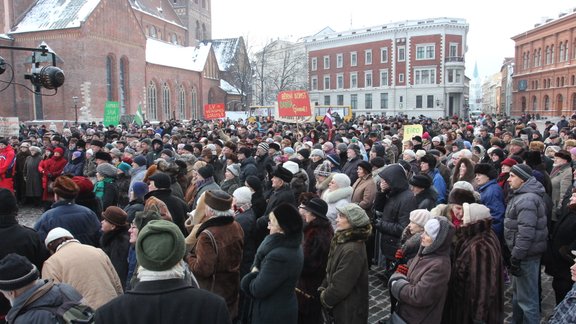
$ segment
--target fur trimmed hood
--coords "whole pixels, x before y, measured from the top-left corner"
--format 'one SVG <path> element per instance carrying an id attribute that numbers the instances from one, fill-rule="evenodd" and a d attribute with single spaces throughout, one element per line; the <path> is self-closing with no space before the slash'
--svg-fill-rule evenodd
<path id="1" fill-rule="evenodd" d="M 350 199 L 353 193 L 353 188 L 349 186 L 350 187 L 339 188 L 334 191 L 326 191 L 323 196 L 322 198 L 329 204 L 334 203 L 342 199 Z"/>

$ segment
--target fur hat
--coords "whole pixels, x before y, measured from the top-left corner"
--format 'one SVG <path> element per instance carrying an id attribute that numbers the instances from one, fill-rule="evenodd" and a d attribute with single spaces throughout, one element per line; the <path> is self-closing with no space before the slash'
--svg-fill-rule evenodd
<path id="1" fill-rule="evenodd" d="M 253 194 L 249 187 L 243 186 L 244 187 L 240 187 L 235 190 L 234 191 L 232 195 L 236 200 L 237 205 L 240 206 L 246 204 L 251 203 L 252 194 Z"/>
<path id="2" fill-rule="evenodd" d="M 312 198 L 304 205 L 303 209 L 307 210 L 313 214 L 317 217 L 322 218 L 320 219 L 328 220 L 327 215 L 326 215 L 328 211 L 328 207 L 327 203 L 323 200 L 319 198 Z"/>
<path id="3" fill-rule="evenodd" d="M 497 171 L 492 164 L 486 163 L 480 163 L 475 165 L 474 169 L 474 173 L 486 175 L 490 180 L 495 179 L 499 176 L 498 175 Z"/>
<path id="4" fill-rule="evenodd" d="M 360 147 L 356 144 L 349 144 L 347 148 L 347 149 L 352 150 L 357 154 L 355 155 L 360 155 Z"/>
<path id="5" fill-rule="evenodd" d="M 269 149 L 274 149 L 276 151 L 280 151 L 280 145 L 274 142 L 272 143 L 271 143 L 267 146 L 269 146 Z"/>
<path id="6" fill-rule="evenodd" d="M 298 173 L 299 169 L 300 169 L 298 164 L 296 162 L 290 161 L 288 161 L 282 164 L 282 166 L 286 169 L 290 171 L 293 175 L 297 173 Z"/>
<path id="7" fill-rule="evenodd" d="M 367 174 L 371 174 L 372 170 L 372 168 L 371 164 L 367 161 L 362 160 L 362 161 L 359 162 L 358 167 L 361 167 L 364 171 Z"/>
<path id="8" fill-rule="evenodd" d="M 332 180 L 335 182 L 338 187 L 339 188 L 343 188 L 348 187 L 351 185 L 351 181 L 349 177 L 345 174 L 341 173 L 335 173 L 333 176 Z"/>
<path id="9" fill-rule="evenodd" d="M 231 196 L 226 192 L 222 190 L 209 190 L 205 192 L 205 201 L 206 205 L 217 211 L 226 211 L 231 209 L 233 200 Z"/>
<path id="10" fill-rule="evenodd" d="M 569 152 L 565 150 L 561 150 L 554 154 L 555 157 L 559 157 L 565 160 L 569 163 L 572 161 L 571 155 L 570 152 Z"/>
<path id="11" fill-rule="evenodd" d="M 426 163 L 428 164 L 430 169 L 432 169 L 436 168 L 437 159 L 436 158 L 434 155 L 428 153 L 424 155 L 420 160 L 421 163 Z"/>
<path id="12" fill-rule="evenodd" d="M 171 184 L 171 181 L 170 177 L 166 174 L 162 172 L 155 172 L 155 173 L 151 175 L 147 180 L 154 181 L 154 187 L 162 189 L 166 189 L 170 188 Z"/>
<path id="13" fill-rule="evenodd" d="M 335 207 L 339 212 L 345 216 L 352 227 L 362 227 L 370 224 L 370 219 L 367 215 L 364 209 L 355 203 L 350 203 L 342 207 Z"/>
<path id="14" fill-rule="evenodd" d="M 524 158 L 525 163 L 532 168 L 541 164 L 542 164 L 542 161 L 541 152 L 528 151 L 530 152 L 525 152 L 523 156 Z"/>
<path id="15" fill-rule="evenodd" d="M 512 167 L 510 172 L 512 173 L 521 179 L 525 182 L 531 178 L 532 176 L 532 168 L 525 164 L 517 164 Z"/>
<path id="16" fill-rule="evenodd" d="M 208 164 L 198 169 L 197 171 L 199 175 L 203 177 L 201 178 L 207 179 L 214 176 L 214 169 L 212 165 L 210 164 Z"/>
<path id="17" fill-rule="evenodd" d="M 410 222 L 414 223 L 422 227 L 424 227 L 428 220 L 432 218 L 432 214 L 428 210 L 424 209 L 417 209 L 410 212 L 410 217 L 409 215 Z"/>
<path id="18" fill-rule="evenodd" d="M 275 177 L 279 178 L 282 180 L 287 183 L 290 183 L 293 177 L 293 173 L 281 165 L 280 165 L 276 167 L 277 168 L 273 171 L 272 176 Z"/>
<path id="19" fill-rule="evenodd" d="M 34 265 L 25 257 L 15 253 L 10 253 L 0 260 L 0 290 L 5 291 L 12 291 L 26 286 L 36 281 L 39 277 L 39 272 L 35 265 Z"/>
<path id="20" fill-rule="evenodd" d="M 147 161 L 145 157 L 141 155 L 134 157 L 133 162 L 135 163 L 139 166 L 145 166 L 147 163 Z"/>
<path id="21" fill-rule="evenodd" d="M 0 215 L 7 215 L 16 214 L 18 211 L 18 207 L 17 200 L 13 193 L 9 190 L 5 188 L 0 188 Z"/>
<path id="22" fill-rule="evenodd" d="M 511 167 L 517 164 L 517 161 L 513 159 L 509 158 L 504 159 L 501 163 L 501 165 L 505 165 Z"/>
<path id="23" fill-rule="evenodd" d="M 311 151 L 310 150 L 306 148 L 303 148 L 299 150 L 298 153 L 299 154 L 305 159 L 308 159 L 310 157 L 311 153 Z"/>
<path id="24" fill-rule="evenodd" d="M 147 270 L 156 271 L 164 271 L 172 268 L 182 260 L 186 252 L 184 237 L 178 226 L 171 222 L 163 220 L 151 220 L 139 233 L 136 245 L 136 253 L 138 263 Z"/>
<path id="25" fill-rule="evenodd" d="M 78 197 L 88 193 L 92 193 L 94 188 L 93 183 L 87 177 L 81 176 L 75 176 L 70 179 L 75 182 L 79 189 L 78 193 Z"/>
<path id="26" fill-rule="evenodd" d="M 120 208 L 116 206 L 109 206 L 102 214 L 102 218 L 109 222 L 109 223 L 114 225 L 117 226 L 123 227 L 127 225 L 127 213 L 123 210 Z"/>
<path id="27" fill-rule="evenodd" d="M 473 203 L 465 203 L 462 205 L 463 209 L 463 223 L 466 224 L 472 223 L 479 220 L 484 219 L 491 218 L 490 209 L 483 204 Z"/>
<path id="28" fill-rule="evenodd" d="M 116 178 L 118 170 L 118 169 L 111 164 L 109 163 L 103 163 L 99 165 L 98 165 L 95 171 L 104 177 L 111 178 Z"/>
<path id="29" fill-rule="evenodd" d="M 102 147 L 100 148 L 104 147 L 104 143 L 102 141 L 98 140 L 95 139 L 90 142 L 90 145 L 95 146 Z"/>
<path id="30" fill-rule="evenodd" d="M 518 138 L 515 138 L 510 141 L 510 145 L 515 145 L 519 146 L 523 148 L 525 147 L 525 144 L 523 140 L 522 142 L 522 140 Z"/>
<path id="31" fill-rule="evenodd" d="M 53 186 L 54 192 L 60 197 L 66 199 L 72 199 L 76 198 L 79 192 L 79 188 L 77 184 L 70 178 L 65 176 L 60 176 L 55 179 Z"/>
<path id="32" fill-rule="evenodd" d="M 111 155 L 107 152 L 99 151 L 94 154 L 94 158 L 97 159 L 109 162 L 113 161 Z"/>
<path id="33" fill-rule="evenodd" d="M 283 203 L 274 208 L 272 213 L 276 218 L 281 229 L 284 231 L 285 235 L 292 235 L 297 234 L 302 232 L 303 226 L 303 220 L 295 206 L 291 204 L 287 203 Z"/>
<path id="34" fill-rule="evenodd" d="M 414 186 L 415 187 L 427 189 L 432 185 L 432 179 L 426 174 L 416 174 L 410 179 L 409 180 L 410 185 Z"/>
<path id="35" fill-rule="evenodd" d="M 464 203 L 475 203 L 476 199 L 474 195 L 470 190 L 456 188 L 451 190 L 449 195 L 448 202 L 450 204 L 462 205 Z"/>

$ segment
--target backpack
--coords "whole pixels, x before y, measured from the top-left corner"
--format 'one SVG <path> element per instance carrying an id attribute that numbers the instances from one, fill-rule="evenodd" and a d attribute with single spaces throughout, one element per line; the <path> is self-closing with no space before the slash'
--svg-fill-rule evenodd
<path id="1" fill-rule="evenodd" d="M 55 315 L 56 319 L 59 324 L 88 324 L 95 323 L 95 311 L 89 306 L 82 303 L 82 301 L 76 301 L 71 299 L 67 294 L 63 292 L 62 294 L 63 302 L 60 306 L 56 307 L 36 307 L 33 309 L 40 309 L 48 311 Z M 52 281 L 46 285 L 54 285 L 53 281 Z"/>

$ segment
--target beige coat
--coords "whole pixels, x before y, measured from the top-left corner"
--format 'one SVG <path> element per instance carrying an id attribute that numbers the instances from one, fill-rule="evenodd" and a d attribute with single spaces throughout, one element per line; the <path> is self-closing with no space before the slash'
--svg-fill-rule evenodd
<path id="1" fill-rule="evenodd" d="M 353 192 L 351 202 L 356 203 L 365 210 L 368 216 L 371 217 L 372 213 L 371 211 L 373 206 L 377 190 L 375 181 L 374 183 L 371 173 L 361 178 L 358 178 L 352 187 L 353 187 Z"/>
<path id="2" fill-rule="evenodd" d="M 52 278 L 56 282 L 63 282 L 69 284 L 82 294 L 87 304 L 93 308 L 96 309 L 116 297 L 123 293 L 121 282 L 109 258 L 101 249 L 80 243 L 76 240 L 71 240 L 61 244 L 56 253 L 46 260 L 43 266 L 42 275 L 43 279 Z"/>

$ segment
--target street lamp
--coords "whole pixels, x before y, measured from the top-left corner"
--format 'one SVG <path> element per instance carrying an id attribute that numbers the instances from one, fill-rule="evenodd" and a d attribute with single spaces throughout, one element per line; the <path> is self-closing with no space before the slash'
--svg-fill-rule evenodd
<path id="1" fill-rule="evenodd" d="M 75 117 L 75 126 L 78 126 L 78 115 L 77 102 L 78 98 L 77 96 L 73 96 L 72 99 L 74 103 Z"/>

